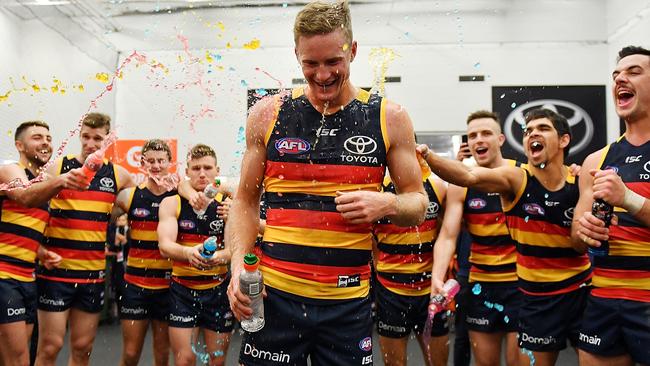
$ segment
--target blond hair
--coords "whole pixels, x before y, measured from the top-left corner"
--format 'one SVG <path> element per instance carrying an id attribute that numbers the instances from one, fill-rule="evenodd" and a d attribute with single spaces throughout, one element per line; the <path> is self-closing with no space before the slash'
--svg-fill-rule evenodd
<path id="1" fill-rule="evenodd" d="M 353 37 L 351 18 L 349 6 L 347 0 L 341 0 L 334 2 L 316 1 L 308 4 L 297 14 L 294 25 L 294 41 L 297 46 L 299 36 L 310 36 L 330 33 L 338 29 L 343 30 L 348 43 L 352 43 Z"/>

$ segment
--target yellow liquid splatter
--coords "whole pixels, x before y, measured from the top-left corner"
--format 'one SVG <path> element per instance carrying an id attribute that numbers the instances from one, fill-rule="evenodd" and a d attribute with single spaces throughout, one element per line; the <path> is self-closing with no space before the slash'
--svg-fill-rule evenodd
<path id="1" fill-rule="evenodd" d="M 347 51 L 349 49 L 349 45 L 350 44 L 346 43 L 342 46 L 342 50 L 344 51 Z"/>
<path id="2" fill-rule="evenodd" d="M 109 79 L 109 75 L 106 73 L 97 73 L 95 76 L 95 78 L 99 81 L 104 83 L 108 83 Z"/>
<path id="3" fill-rule="evenodd" d="M 260 47 L 260 40 L 258 39 L 254 39 L 249 42 L 244 44 L 243 47 L 245 49 L 254 50 Z"/>
<path id="4" fill-rule="evenodd" d="M 231 49 L 232 47 L 231 43 L 229 41 L 226 45 L 227 50 L 228 49 Z"/>
<path id="5" fill-rule="evenodd" d="M 206 50 L 205 58 L 208 63 L 212 63 L 214 60 L 209 51 Z"/>
<path id="6" fill-rule="evenodd" d="M 11 93 L 11 91 L 7 91 L 7 93 L 3 95 L 0 95 L 0 102 L 4 102 L 7 101 Z"/>
<path id="7" fill-rule="evenodd" d="M 385 80 L 389 64 L 398 56 L 393 49 L 382 47 L 378 48 L 373 48 L 370 53 L 369 58 L 370 63 L 373 69 L 374 78 L 371 93 L 377 93 L 383 97 L 385 94 Z"/>

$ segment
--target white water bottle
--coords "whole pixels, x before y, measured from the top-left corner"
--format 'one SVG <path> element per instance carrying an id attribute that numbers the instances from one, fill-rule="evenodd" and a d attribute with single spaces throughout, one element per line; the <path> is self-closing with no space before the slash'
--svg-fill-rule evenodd
<path id="1" fill-rule="evenodd" d="M 241 325 L 242 329 L 248 332 L 256 332 L 262 329 L 265 325 L 264 314 L 264 308 L 262 292 L 263 288 L 263 280 L 262 275 L 258 268 L 259 261 L 256 255 L 250 253 L 245 255 L 244 260 L 244 268 L 240 275 L 240 290 L 251 299 L 251 307 L 254 313 L 247 319 L 241 319 Z"/>

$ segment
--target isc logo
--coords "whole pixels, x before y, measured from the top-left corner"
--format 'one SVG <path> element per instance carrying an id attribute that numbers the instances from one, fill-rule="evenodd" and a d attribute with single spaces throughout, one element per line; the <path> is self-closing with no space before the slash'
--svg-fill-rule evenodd
<path id="1" fill-rule="evenodd" d="M 286 154 L 301 154 L 310 151 L 310 144 L 306 141 L 299 138 L 287 137 L 276 141 L 275 146 L 276 150 L 281 153 Z"/>

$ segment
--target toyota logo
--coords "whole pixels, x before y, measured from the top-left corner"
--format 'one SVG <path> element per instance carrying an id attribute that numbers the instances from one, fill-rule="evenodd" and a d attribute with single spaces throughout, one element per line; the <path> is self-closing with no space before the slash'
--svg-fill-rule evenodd
<path id="1" fill-rule="evenodd" d="M 650 173 L 650 160 L 646 162 L 644 166 L 644 170 L 649 173 Z"/>
<path id="2" fill-rule="evenodd" d="M 439 209 L 439 205 L 435 202 L 430 202 L 426 210 L 426 218 L 429 219 L 433 218 L 438 213 Z"/>
<path id="3" fill-rule="evenodd" d="M 353 154 L 363 155 L 367 155 L 372 153 L 376 151 L 377 147 L 377 143 L 371 137 L 361 135 L 357 135 L 349 138 L 344 142 L 344 148 L 349 152 Z"/>
<path id="4" fill-rule="evenodd" d="M 587 148 L 593 137 L 594 133 L 594 127 L 592 119 L 584 109 L 573 103 L 566 101 L 554 99 L 540 99 L 521 105 L 513 110 L 507 117 L 504 124 L 504 133 L 506 136 L 506 141 L 519 153 L 524 154 L 523 144 L 520 138 L 514 136 L 514 128 L 521 130 L 526 124 L 525 115 L 528 111 L 539 108 L 545 108 L 561 114 L 566 117 L 571 128 L 583 122 L 585 126 L 585 132 L 581 139 L 577 141 L 577 135 L 572 134 L 572 146 L 569 151 L 571 155 L 575 154 Z M 558 111 L 559 107 L 563 111 Z"/>
<path id="5" fill-rule="evenodd" d="M 224 225 L 222 220 L 216 220 L 211 222 L 210 222 L 209 226 L 211 230 L 211 231 L 218 232 L 222 231 Z"/>
<path id="6" fill-rule="evenodd" d="M 572 220 L 574 215 L 574 208 L 572 207 L 564 211 L 564 215 L 568 220 Z"/>
<path id="7" fill-rule="evenodd" d="M 111 178 L 107 177 L 105 177 L 100 179 L 100 185 L 107 188 L 111 188 L 114 186 L 114 182 Z"/>

